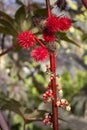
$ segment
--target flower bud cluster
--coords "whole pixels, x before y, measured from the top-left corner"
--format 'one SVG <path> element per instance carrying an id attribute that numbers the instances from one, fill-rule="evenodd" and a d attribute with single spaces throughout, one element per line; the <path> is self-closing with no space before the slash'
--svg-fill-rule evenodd
<path id="1" fill-rule="evenodd" d="M 48 90 L 50 91 L 46 91 L 43 95 L 43 97 L 44 103 L 49 102 L 53 99 L 53 94 L 52 90 Z"/>
<path id="2" fill-rule="evenodd" d="M 59 99 L 58 97 L 56 105 L 59 107 L 61 107 L 67 110 L 68 111 L 70 111 L 71 110 L 70 105 L 66 99 Z"/>
<path id="3" fill-rule="evenodd" d="M 59 97 L 62 97 L 63 95 L 63 91 L 60 85 L 61 84 L 57 84 L 56 86 L 58 91 Z"/>
<path id="4" fill-rule="evenodd" d="M 44 125 L 48 125 L 46 124 L 51 125 L 52 125 L 52 114 L 50 113 L 48 114 L 46 114 L 44 120 L 43 121 Z"/>

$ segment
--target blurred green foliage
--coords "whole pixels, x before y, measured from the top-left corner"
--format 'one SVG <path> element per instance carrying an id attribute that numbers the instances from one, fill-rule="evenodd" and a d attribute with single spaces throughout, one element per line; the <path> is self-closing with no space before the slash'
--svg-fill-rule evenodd
<path id="1" fill-rule="evenodd" d="M 83 89 L 83 85 L 84 87 L 87 83 L 87 78 L 86 80 L 87 72 L 86 71 L 80 70 L 77 71 L 75 76 L 72 76 L 69 72 L 69 71 L 65 69 L 61 77 L 61 82 L 64 94 L 64 97 L 70 101 L 71 101 L 73 96 L 77 94 L 82 87 Z"/>

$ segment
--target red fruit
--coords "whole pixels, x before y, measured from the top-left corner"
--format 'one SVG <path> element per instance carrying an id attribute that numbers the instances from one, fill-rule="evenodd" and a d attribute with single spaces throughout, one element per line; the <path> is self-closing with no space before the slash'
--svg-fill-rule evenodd
<path id="1" fill-rule="evenodd" d="M 51 88 L 51 84 L 48 84 L 47 88 L 49 88 L 47 89 Z"/>
<path id="2" fill-rule="evenodd" d="M 48 18 L 46 22 L 46 27 L 48 28 L 53 32 L 59 31 L 59 23 L 60 25 L 58 17 L 53 15 L 49 17 Z"/>
<path id="3" fill-rule="evenodd" d="M 47 59 L 48 57 L 48 50 L 44 47 L 38 47 L 32 51 L 31 56 L 37 61 L 43 61 Z"/>
<path id="4" fill-rule="evenodd" d="M 46 96 L 49 96 L 49 91 L 46 91 Z"/>
<path id="5" fill-rule="evenodd" d="M 26 48 L 27 49 L 35 45 L 35 39 L 33 33 L 32 33 L 29 31 L 26 31 L 22 32 L 18 35 L 17 42 L 22 48 Z"/>
<path id="6" fill-rule="evenodd" d="M 45 126 L 47 123 L 47 122 L 44 118 L 43 122 Z"/>
<path id="7" fill-rule="evenodd" d="M 43 32 L 43 38 L 45 42 L 54 42 L 55 41 L 55 37 L 54 32 L 53 32 L 48 28 L 46 27 Z"/>
<path id="8" fill-rule="evenodd" d="M 53 97 L 53 93 L 51 89 L 49 92 L 49 97 Z"/>
<path id="9" fill-rule="evenodd" d="M 67 31 L 71 26 L 71 20 L 67 17 L 61 17 L 60 19 L 59 17 L 59 22 L 60 24 L 59 25 L 61 26 L 59 27 L 61 31 Z"/>
<path id="10" fill-rule="evenodd" d="M 54 77 L 52 76 L 51 75 L 50 80 L 53 80 Z"/>

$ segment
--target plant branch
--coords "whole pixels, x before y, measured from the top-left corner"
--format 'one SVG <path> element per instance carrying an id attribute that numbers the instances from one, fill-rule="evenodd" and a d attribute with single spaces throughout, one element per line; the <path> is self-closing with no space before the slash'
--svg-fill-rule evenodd
<path id="1" fill-rule="evenodd" d="M 0 57 L 6 54 L 11 51 L 16 47 L 14 46 L 11 47 L 7 49 L 7 50 L 2 52 L 1 54 L 0 52 Z"/>
<path id="2" fill-rule="evenodd" d="M 1 111 L 0 112 L 0 126 L 2 130 L 9 130 L 7 123 L 5 120 L 3 115 Z"/>
<path id="3" fill-rule="evenodd" d="M 28 122 L 37 121 L 42 121 L 44 119 L 40 118 L 29 118 L 25 117 L 25 119 L 24 119 L 27 125 Z"/>
<path id="4" fill-rule="evenodd" d="M 1 48 L 3 51 L 4 47 L 5 37 L 5 34 L 3 34 L 1 41 Z"/>
<path id="5" fill-rule="evenodd" d="M 24 123 L 23 130 L 26 130 L 26 121 L 24 121 Z"/>

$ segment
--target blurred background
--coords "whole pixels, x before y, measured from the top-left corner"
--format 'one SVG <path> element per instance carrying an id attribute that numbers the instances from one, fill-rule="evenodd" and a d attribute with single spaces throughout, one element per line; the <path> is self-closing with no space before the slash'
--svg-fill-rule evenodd
<path id="1" fill-rule="evenodd" d="M 64 94 L 63 97 L 67 99 L 70 103 L 71 107 L 71 111 L 69 113 L 63 110 L 59 109 L 59 118 L 60 130 L 87 130 L 87 11 L 80 0 L 66 0 L 66 5 L 59 4 L 55 3 L 54 5 L 54 0 L 51 0 L 52 8 L 53 13 L 57 15 L 66 15 L 70 17 L 73 21 L 72 26 L 66 36 L 62 34 L 60 35 L 60 39 L 57 40 L 56 43 L 58 47 L 56 59 L 57 72 L 60 76 L 60 79 L 58 81 L 61 85 Z M 10 52 L 9 50 L 7 54 L 0 56 L 0 103 L 1 115 L 3 114 L 6 120 L 10 130 L 22 130 L 23 124 L 23 120 L 19 110 L 19 106 L 21 110 L 26 115 L 31 117 L 35 116 L 39 117 L 43 115 L 41 111 L 38 115 L 37 109 L 42 110 L 51 111 L 50 103 L 46 105 L 43 103 L 42 96 L 46 89 L 46 87 L 49 82 L 49 77 L 45 74 L 46 68 L 46 64 L 49 64 L 49 60 L 44 63 L 36 63 L 30 56 L 30 52 L 23 50 L 18 47 Z M 46 16 L 45 4 L 45 0 L 0 0 L 0 54 L 10 48 L 12 49 L 12 45 L 16 43 L 16 31 L 12 28 L 16 25 L 13 25 L 15 20 L 16 22 L 18 31 L 25 30 L 29 26 L 35 34 L 39 28 L 40 32 L 41 30 L 42 23 L 38 24 L 40 20 L 43 20 Z M 42 130 L 46 129 L 48 130 L 52 129 L 48 127 L 44 127 L 43 123 L 37 121 L 32 123 L 30 121 L 28 124 L 26 130 Z M 25 22 L 22 18 L 24 12 L 20 11 L 17 13 L 18 9 L 24 4 L 26 10 L 26 14 L 34 16 L 31 18 L 33 24 L 32 26 L 28 16 Z M 16 17 L 12 23 L 10 18 L 2 13 L 3 12 L 7 14 L 12 18 Z M 5 23 L 1 19 L 3 18 L 8 19 L 9 23 Z M 38 37 L 41 37 L 41 34 L 39 32 Z M 10 99 L 14 99 L 18 102 L 16 102 Z M 9 26 L 9 24 L 13 24 Z"/>

